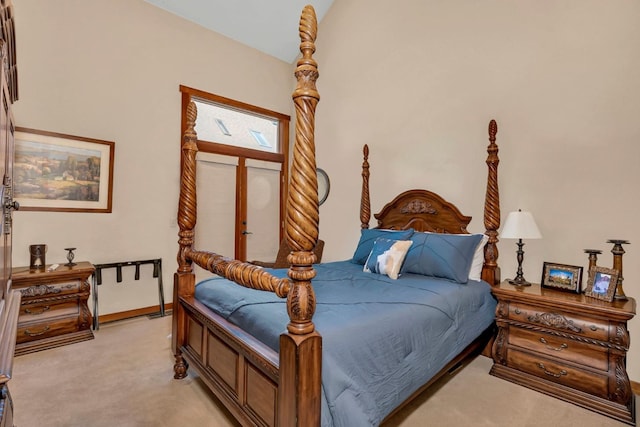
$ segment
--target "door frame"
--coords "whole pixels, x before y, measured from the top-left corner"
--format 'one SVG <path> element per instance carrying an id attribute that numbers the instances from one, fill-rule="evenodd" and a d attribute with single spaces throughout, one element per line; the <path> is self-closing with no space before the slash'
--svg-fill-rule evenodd
<path id="1" fill-rule="evenodd" d="M 181 146 L 183 136 L 187 128 L 187 120 L 186 113 L 189 102 L 194 98 L 205 101 L 209 101 L 245 112 L 272 118 L 278 120 L 279 153 L 273 153 L 228 145 L 210 141 L 197 140 L 198 151 L 238 157 L 238 165 L 236 169 L 236 202 L 234 258 L 241 261 L 246 261 L 247 247 L 247 238 L 243 231 L 247 217 L 247 184 L 248 180 L 246 160 L 251 159 L 280 163 L 280 200 L 279 237 L 281 241 L 284 236 L 284 227 L 286 210 L 289 155 L 290 116 L 270 110 L 182 85 L 180 85 L 181 98 Z"/>

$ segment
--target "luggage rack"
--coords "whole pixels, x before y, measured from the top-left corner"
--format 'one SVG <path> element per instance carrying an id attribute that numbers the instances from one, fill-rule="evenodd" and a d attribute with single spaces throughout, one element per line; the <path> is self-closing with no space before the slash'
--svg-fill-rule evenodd
<path id="1" fill-rule="evenodd" d="M 164 294 L 162 276 L 162 258 L 145 260 L 118 262 L 102 264 L 94 264 L 95 270 L 92 280 L 93 310 L 93 330 L 99 330 L 98 299 L 98 286 L 102 284 L 102 269 L 116 268 L 116 283 L 122 282 L 122 271 L 123 267 L 135 266 L 134 280 L 140 280 L 140 266 L 146 264 L 153 264 L 153 277 L 157 278 L 158 284 L 159 305 L 160 309 L 159 313 L 161 317 L 165 317 Z"/>

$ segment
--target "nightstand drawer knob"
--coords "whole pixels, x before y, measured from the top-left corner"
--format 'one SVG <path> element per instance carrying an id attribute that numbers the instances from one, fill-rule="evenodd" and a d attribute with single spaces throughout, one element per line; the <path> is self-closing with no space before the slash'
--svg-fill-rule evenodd
<path id="1" fill-rule="evenodd" d="M 560 378 L 562 376 L 567 375 L 567 371 L 566 370 L 562 370 L 558 373 L 554 373 L 550 371 L 548 371 L 544 365 L 545 364 L 539 363 L 538 362 L 538 367 L 543 370 L 546 375 L 552 376 L 556 378 Z"/>
<path id="2" fill-rule="evenodd" d="M 50 306 L 44 306 L 39 310 L 35 310 L 35 311 L 28 308 L 25 309 L 25 313 L 32 315 L 38 315 L 42 314 L 50 309 Z"/>
<path id="3" fill-rule="evenodd" d="M 47 325 L 42 331 L 38 332 L 32 332 L 27 329 L 26 329 L 24 333 L 29 336 L 32 337 L 42 335 L 49 331 L 50 327 Z"/>
<path id="4" fill-rule="evenodd" d="M 542 337 L 539 339 L 541 343 L 545 344 L 546 348 L 547 348 L 554 351 L 561 351 L 569 347 L 568 346 L 566 343 L 561 344 L 560 347 L 553 347 L 549 345 L 545 338 Z"/>
<path id="5" fill-rule="evenodd" d="M 519 315 L 520 314 L 522 313 L 520 309 L 519 308 L 515 308 L 514 313 Z"/>

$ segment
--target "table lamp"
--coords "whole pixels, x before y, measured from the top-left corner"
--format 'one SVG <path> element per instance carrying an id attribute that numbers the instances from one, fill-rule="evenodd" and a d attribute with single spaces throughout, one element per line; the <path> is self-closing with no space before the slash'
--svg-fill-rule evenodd
<path id="1" fill-rule="evenodd" d="M 523 239 L 538 239 L 542 238 L 541 234 L 536 224 L 532 214 L 529 212 L 519 210 L 516 212 L 510 212 L 507 217 L 502 231 L 500 235 L 503 238 L 518 239 L 517 245 L 518 247 L 517 253 L 518 267 L 516 277 L 508 281 L 510 284 L 518 286 L 529 286 L 532 284 L 524 279 L 523 275 L 522 264 L 524 256 L 524 252 L 521 248 L 524 246 Z"/>

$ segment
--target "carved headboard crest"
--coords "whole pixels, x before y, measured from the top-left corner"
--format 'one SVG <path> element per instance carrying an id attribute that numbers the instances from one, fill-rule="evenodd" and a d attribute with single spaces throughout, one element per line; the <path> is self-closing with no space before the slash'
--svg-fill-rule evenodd
<path id="1" fill-rule="evenodd" d="M 403 206 L 400 210 L 401 213 L 406 214 L 430 214 L 435 215 L 439 212 L 432 205 L 432 204 L 423 200 L 414 199 Z"/>

